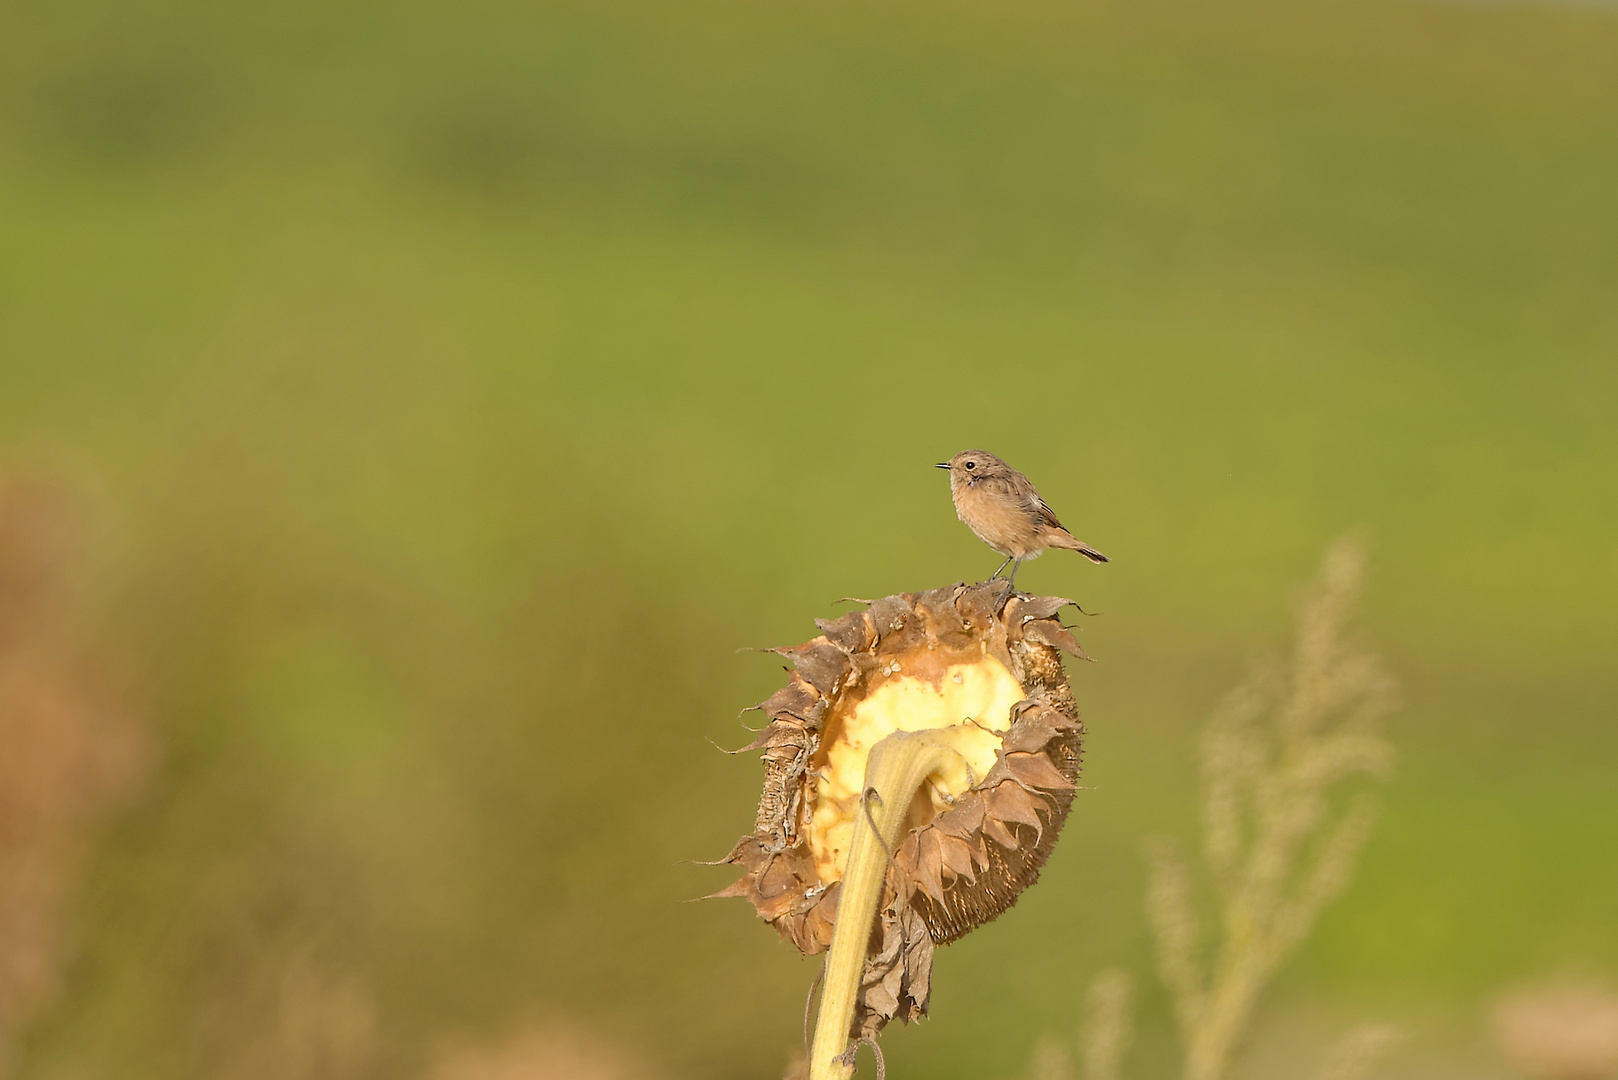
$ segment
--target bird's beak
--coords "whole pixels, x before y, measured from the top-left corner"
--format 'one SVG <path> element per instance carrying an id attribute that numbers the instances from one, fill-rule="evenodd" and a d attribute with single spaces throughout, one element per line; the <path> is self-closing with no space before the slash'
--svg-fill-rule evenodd
<path id="1" fill-rule="evenodd" d="M 937 463 L 934 467 L 947 470 L 951 468 L 950 464 L 946 462 L 942 463 Z"/>

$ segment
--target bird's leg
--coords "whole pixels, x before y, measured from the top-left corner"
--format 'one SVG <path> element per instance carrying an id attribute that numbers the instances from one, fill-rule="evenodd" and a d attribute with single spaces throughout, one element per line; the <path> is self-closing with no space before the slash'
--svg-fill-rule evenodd
<path id="1" fill-rule="evenodd" d="M 993 580 L 999 577 L 1001 573 L 1012 560 L 1012 556 L 1008 556 L 1005 560 L 988 580 Z"/>
<path id="2" fill-rule="evenodd" d="M 1013 591 L 1015 591 L 1015 577 L 1023 558 L 1017 558 L 1012 568 L 1012 572 L 1010 576 L 1010 581 Z"/>

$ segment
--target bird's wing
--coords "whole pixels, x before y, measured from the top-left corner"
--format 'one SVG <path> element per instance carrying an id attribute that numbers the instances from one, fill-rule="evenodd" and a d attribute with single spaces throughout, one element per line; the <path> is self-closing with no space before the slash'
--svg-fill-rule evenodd
<path id="1" fill-rule="evenodd" d="M 1044 524 L 1062 532 L 1067 531 L 1041 496 L 1036 493 L 1033 496 L 1033 511 L 1039 520 Z"/>

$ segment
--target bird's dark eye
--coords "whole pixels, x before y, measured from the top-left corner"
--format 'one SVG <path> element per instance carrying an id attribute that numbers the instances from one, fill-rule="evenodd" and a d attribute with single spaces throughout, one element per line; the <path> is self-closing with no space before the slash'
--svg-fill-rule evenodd
<path id="1" fill-rule="evenodd" d="M 967 469 L 974 469 L 976 463 L 969 461 L 964 464 Z"/>

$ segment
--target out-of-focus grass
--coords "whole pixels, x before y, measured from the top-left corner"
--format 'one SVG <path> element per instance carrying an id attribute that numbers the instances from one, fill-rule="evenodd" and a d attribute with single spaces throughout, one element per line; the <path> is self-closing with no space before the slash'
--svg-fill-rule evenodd
<path id="1" fill-rule="evenodd" d="M 379 1033 L 368 1067 L 392 1076 L 431 1060 L 441 1036 L 503 1028 L 523 1011 L 558 1009 L 621 1032 L 673 1075 L 752 1076 L 779 1067 L 811 972 L 736 905 L 678 905 L 727 879 L 675 860 L 718 856 L 749 822 L 756 768 L 706 746 L 743 741 L 730 715 L 775 684 L 772 663 L 734 649 L 799 639 L 837 600 L 982 576 L 995 560 L 955 522 L 932 462 L 967 445 L 988 445 L 1034 476 L 1062 516 L 1116 560 L 1100 571 L 1054 555 L 1026 569 L 1026 587 L 1075 595 L 1106 615 L 1084 623 L 1090 783 L 1043 884 L 1004 919 L 941 954 L 932 1023 L 889 1040 L 917 1076 L 1013 1072 L 1037 1033 L 1072 1021 L 1083 976 L 1102 963 L 1146 960 L 1137 836 L 1188 827 L 1196 724 L 1251 648 L 1280 641 L 1288 596 L 1326 537 L 1363 522 L 1378 534 L 1367 620 L 1412 694 L 1392 737 L 1407 757 L 1356 891 L 1329 915 L 1286 990 L 1394 1001 L 1477 1001 L 1499 981 L 1576 956 L 1618 965 L 1612 749 L 1618 367 L 1618 19 L 1598 11 L 1379 2 L 777 6 L 280 5 L 260 12 L 184 3 L 12 5 L 0 46 L 0 438 L 7 461 L 74 475 L 104 521 L 83 623 L 165 741 L 165 764 L 144 802 L 107 841 L 87 887 L 66 1001 L 28 1045 L 24 1076 L 229 1074 L 270 1027 L 290 970 L 370 993 Z M 1137 1076 L 1160 1071 L 1162 1003 L 1149 1000 Z"/>

